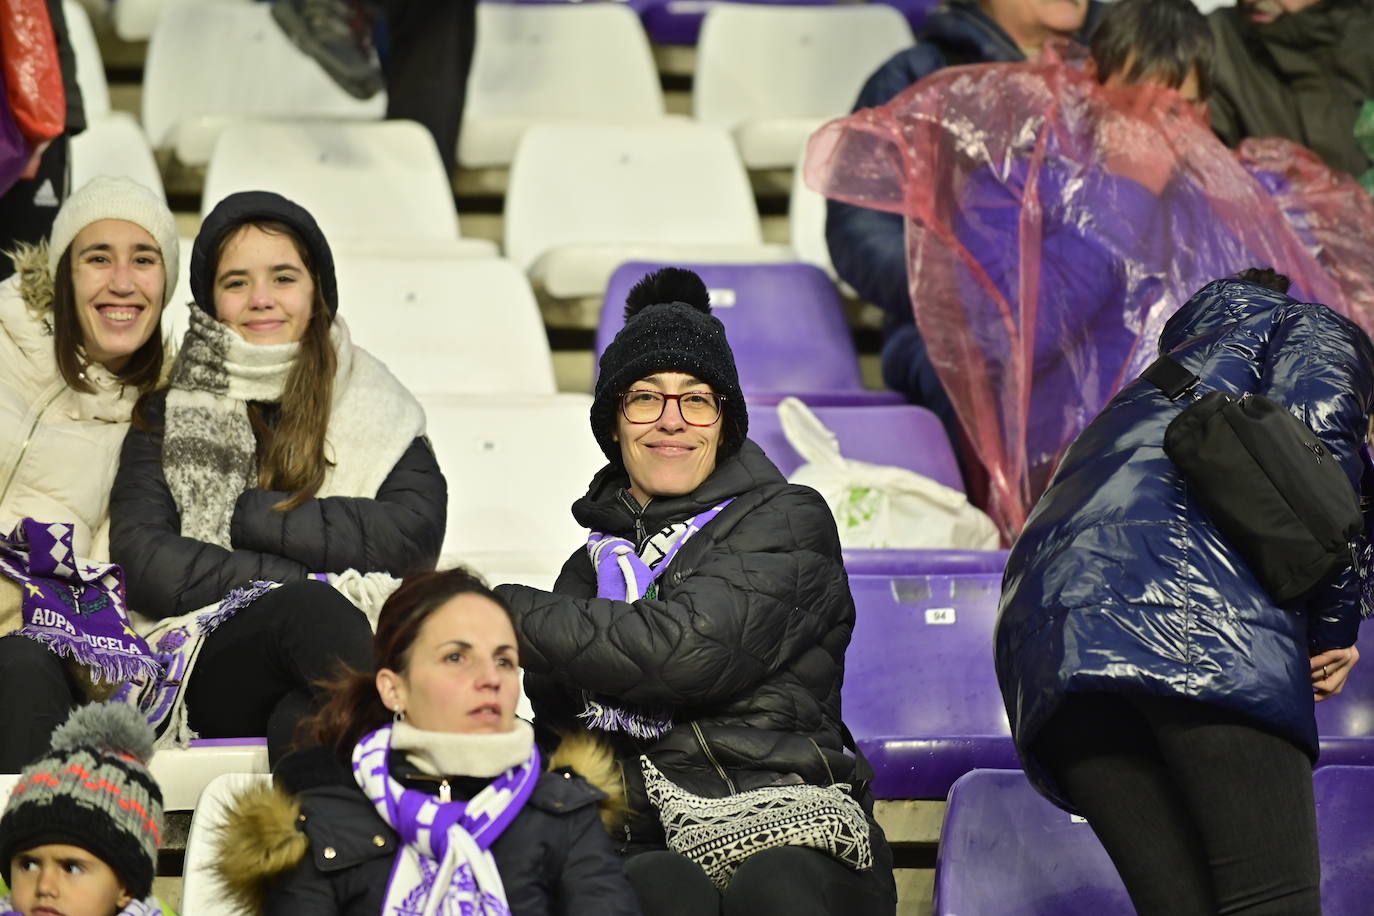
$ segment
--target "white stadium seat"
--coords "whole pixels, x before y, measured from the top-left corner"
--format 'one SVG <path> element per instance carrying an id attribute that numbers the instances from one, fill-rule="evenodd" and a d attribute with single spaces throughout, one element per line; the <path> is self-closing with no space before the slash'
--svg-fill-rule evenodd
<path id="1" fill-rule="evenodd" d="M 62 6 L 76 67 L 76 81 L 81 93 L 85 115 L 88 121 L 107 115 L 111 112 L 109 91 L 101 55 L 88 12 L 81 4 L 70 0 L 64 0 Z"/>
<path id="2" fill-rule="evenodd" d="M 211 869 L 218 856 L 219 838 L 218 829 L 223 822 L 229 806 L 237 796 L 248 790 L 271 786 L 271 775 L 235 773 L 219 775 L 208 783 L 193 816 L 187 840 L 184 864 L 180 913 L 184 916 L 250 916 L 248 911 L 234 906 L 226 897 Z"/>
<path id="3" fill-rule="evenodd" d="M 590 395 L 564 394 L 551 396 L 491 395 L 467 397 L 421 397 L 426 413 L 428 434 L 448 483 L 448 523 L 440 568 L 460 562 L 475 569 L 494 584 L 510 581 L 549 589 L 562 565 L 588 534 L 571 516 L 571 503 L 585 493 L 590 479 L 606 462 L 591 433 L 589 423 Z"/>
<path id="4" fill-rule="evenodd" d="M 460 240 L 459 224 L 450 183 L 430 133 L 416 122 L 311 121 L 293 124 L 277 122 L 240 122 L 224 128 L 206 174 L 202 203 L 202 216 L 232 192 L 252 190 L 273 190 L 305 207 L 315 218 L 332 245 L 375 243 L 389 252 L 407 253 L 415 245 L 436 252 L 491 256 L 496 246 L 481 240 Z"/>
<path id="5" fill-rule="evenodd" d="M 806 138 L 827 119 L 849 113 L 866 78 L 895 52 L 910 47 L 914 39 L 904 15 L 892 7 L 877 3 L 790 6 L 773 4 L 721 3 L 712 5 L 702 26 L 693 85 L 693 107 L 695 118 L 733 130 L 745 165 L 751 168 L 790 168 Z"/>
<path id="6" fill-rule="evenodd" d="M 162 12 L 146 53 L 142 100 L 142 123 L 155 149 L 172 149 L 184 164 L 202 165 L 209 161 L 216 138 L 225 125 L 246 118 L 271 118 L 295 121 L 305 118 L 376 120 L 384 114 L 386 102 L 384 92 L 366 102 L 353 99 L 284 36 L 271 18 L 268 4 L 259 3 L 184 2 L 167 6 Z"/>
<path id="7" fill-rule="evenodd" d="M 95 176 L 104 175 L 127 177 L 151 189 L 159 196 L 164 196 L 164 188 L 155 157 L 142 131 L 132 116 L 122 112 L 112 112 L 103 116 L 89 119 L 86 130 L 71 138 L 69 155 L 71 174 L 71 186 L 74 191 Z"/>
<path id="8" fill-rule="evenodd" d="M 523 273 L 507 260 L 424 257 L 371 257 L 335 251 L 341 315 L 345 316 L 354 341 L 382 360 L 405 386 L 417 394 L 525 393 L 551 395 L 557 392 L 550 351 L 537 303 Z"/>
<path id="9" fill-rule="evenodd" d="M 511 162 L 521 136 L 530 125 L 546 121 L 607 122 L 650 121 L 664 117 L 664 99 L 649 43 L 639 19 L 631 9 L 612 3 L 564 4 L 480 3 L 477 9 L 478 38 L 469 82 L 457 157 L 465 167 L 505 166 Z"/>
<path id="10" fill-rule="evenodd" d="M 165 811 L 196 810 L 207 786 L 218 776 L 226 774 L 270 773 L 265 738 L 196 740 L 190 747 L 157 750 L 148 768 L 162 789 Z"/>
<path id="11" fill-rule="evenodd" d="M 722 128 L 686 122 L 670 122 L 652 126 L 600 126 L 538 125 L 525 133 L 512 168 L 505 209 L 505 253 L 556 298 L 601 295 L 614 268 L 628 259 L 750 262 L 789 259 L 788 247 L 764 245 L 751 184 L 728 135 Z"/>
<path id="12" fill-rule="evenodd" d="M 153 34 L 158 21 L 165 8 L 188 0 L 113 0 L 109 11 L 116 34 L 125 41 L 147 41 Z M 250 3 L 255 0 L 213 0 L 219 2 Z"/>

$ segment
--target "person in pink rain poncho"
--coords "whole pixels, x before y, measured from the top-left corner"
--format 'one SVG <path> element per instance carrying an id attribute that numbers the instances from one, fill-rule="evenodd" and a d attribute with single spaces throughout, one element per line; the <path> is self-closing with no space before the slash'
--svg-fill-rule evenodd
<path id="1" fill-rule="evenodd" d="M 1284 139 L 1252 139 L 1229 151 L 1210 131 L 1203 103 L 1210 86 L 1212 52 L 1205 22 L 1189 0 L 1124 0 L 1111 6 L 1094 37 L 1091 56 L 1070 42 L 1046 50 L 1035 62 L 965 66 L 938 71 L 884 105 L 832 121 L 811 138 L 805 167 L 808 184 L 835 200 L 905 215 L 911 291 L 917 324 L 959 417 L 966 452 L 976 460 L 971 489 L 1011 541 L 1045 487 L 1065 449 L 1119 388 L 1150 364 L 1163 323 L 1206 282 L 1261 264 L 1292 277 L 1294 297 L 1326 304 L 1374 329 L 1374 205 L 1353 180 L 1327 169 L 1314 154 Z"/>

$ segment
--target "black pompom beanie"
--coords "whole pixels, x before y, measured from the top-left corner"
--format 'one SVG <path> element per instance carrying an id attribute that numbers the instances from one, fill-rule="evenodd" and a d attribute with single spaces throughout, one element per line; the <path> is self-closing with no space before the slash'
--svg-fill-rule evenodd
<path id="1" fill-rule="evenodd" d="M 276 193 L 264 191 L 233 193 L 219 202 L 205 218 L 193 244 L 190 267 L 190 284 L 196 304 L 213 318 L 217 318 L 213 299 L 214 279 L 220 246 L 225 238 L 243 224 L 269 220 L 282 222 L 291 227 L 310 253 L 322 296 L 331 320 L 337 311 L 338 299 L 333 257 L 327 241 L 312 215 L 300 206 Z"/>
<path id="2" fill-rule="evenodd" d="M 697 377 L 724 398 L 721 419 L 722 427 L 717 462 L 736 453 L 747 435 L 748 417 L 734 359 L 721 322 L 710 313 L 709 295 L 701 278 L 692 271 L 668 267 L 647 275 L 631 289 L 626 302 L 626 323 L 601 356 L 590 416 L 592 431 L 611 464 L 622 464 L 619 444 L 615 439 L 619 395 L 636 381 L 657 372 L 681 372 Z"/>

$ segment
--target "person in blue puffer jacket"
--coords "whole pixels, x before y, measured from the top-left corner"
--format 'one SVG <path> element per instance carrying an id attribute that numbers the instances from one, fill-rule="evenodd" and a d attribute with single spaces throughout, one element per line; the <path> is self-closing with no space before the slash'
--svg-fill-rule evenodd
<path id="1" fill-rule="evenodd" d="M 1022 61 L 1037 55 L 1041 46 L 1054 39 L 1072 37 L 1086 44 L 1105 6 L 1097 0 L 950 0 L 930 12 L 914 45 L 894 55 L 868 78 L 852 110 L 882 106 L 924 77 L 944 67 L 984 63 Z M 865 300 L 884 311 L 881 365 L 885 384 L 938 414 L 956 446 L 959 440 L 958 419 L 927 355 L 925 343 L 916 327 L 908 285 L 904 219 L 900 215 L 834 201 L 827 202 L 826 239 L 837 274 Z"/>
<path id="2" fill-rule="evenodd" d="M 1353 664 L 1364 582 L 1351 568 L 1296 608 L 1277 608 L 1246 565 L 1188 494 L 1180 473 L 1162 449 L 1165 428 L 1182 409 L 1148 381 L 1139 378 L 1126 386 L 1075 441 L 1009 555 L 996 635 L 996 665 L 1016 744 L 1031 782 L 1050 800 L 1087 818 L 1117 867 L 1140 914 L 1317 914 L 1320 878 L 1311 769 L 1319 748 L 1312 704 L 1340 691 Z M 1158 348 L 1201 378 L 1200 389 L 1260 394 L 1289 408 L 1315 431 L 1357 487 L 1369 492 L 1362 449 L 1374 400 L 1374 345 L 1356 325 L 1325 306 L 1289 298 L 1287 278 L 1267 270 L 1207 284 L 1168 321 Z"/>

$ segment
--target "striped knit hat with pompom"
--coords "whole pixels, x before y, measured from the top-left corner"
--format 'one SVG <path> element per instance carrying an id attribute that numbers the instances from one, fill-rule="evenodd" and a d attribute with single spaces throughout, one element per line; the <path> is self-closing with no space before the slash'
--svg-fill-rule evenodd
<path id="1" fill-rule="evenodd" d="M 60 844 L 83 848 L 109 865 L 130 895 L 139 900 L 150 895 L 163 820 L 162 795 L 146 766 L 153 752 L 154 732 L 133 707 L 118 702 L 80 707 L 52 735 L 52 751 L 23 770 L 0 819 L 0 874 L 9 885 L 14 856 L 43 845 Z"/>

